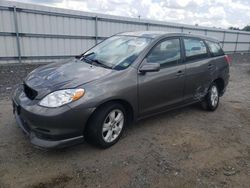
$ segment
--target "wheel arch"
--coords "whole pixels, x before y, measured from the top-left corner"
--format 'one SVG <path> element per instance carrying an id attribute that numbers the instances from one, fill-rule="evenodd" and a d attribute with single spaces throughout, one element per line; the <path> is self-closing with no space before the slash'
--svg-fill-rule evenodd
<path id="1" fill-rule="evenodd" d="M 225 83 L 223 79 L 223 78 L 220 77 L 216 79 L 212 82 L 216 83 L 216 85 L 218 86 L 220 97 L 222 95 L 225 87 Z"/>
<path id="2" fill-rule="evenodd" d="M 104 101 L 97 105 L 96 109 L 94 110 L 88 119 L 88 120 L 84 129 L 86 129 L 86 128 L 89 124 L 89 122 L 91 118 L 95 113 L 95 112 L 103 106 L 109 104 L 114 103 L 118 103 L 122 105 L 125 108 L 126 112 L 127 116 L 128 114 L 128 120 L 127 118 L 128 124 L 129 124 L 133 123 L 135 119 L 135 115 L 134 111 L 135 112 L 133 107 L 127 100 L 121 99 L 109 99 L 111 100 Z"/>

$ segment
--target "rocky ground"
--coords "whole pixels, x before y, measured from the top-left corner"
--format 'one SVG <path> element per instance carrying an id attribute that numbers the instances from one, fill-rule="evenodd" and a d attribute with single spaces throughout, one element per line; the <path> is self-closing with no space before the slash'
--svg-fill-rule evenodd
<path id="1" fill-rule="evenodd" d="M 120 141 L 111 148 L 104 150 L 98 149 L 86 143 L 58 151 L 44 151 L 34 148 L 16 124 L 12 114 L 11 102 L 8 97 L 17 82 L 36 66 L 26 65 L 0 66 L 0 184 L 0 188 L 17 187 L 41 188 L 50 187 L 107 187 L 114 188 L 121 187 L 125 188 L 170 187 L 249 187 L 250 183 L 250 57 L 239 55 L 233 57 L 233 64 L 231 68 L 231 77 L 227 92 L 221 99 L 219 108 L 214 112 L 205 112 L 197 105 L 192 106 L 166 113 L 143 120 L 128 128 Z"/>

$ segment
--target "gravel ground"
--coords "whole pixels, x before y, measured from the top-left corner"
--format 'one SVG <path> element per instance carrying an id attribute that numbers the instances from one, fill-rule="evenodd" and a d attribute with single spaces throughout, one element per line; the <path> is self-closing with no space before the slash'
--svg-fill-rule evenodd
<path id="1" fill-rule="evenodd" d="M 39 66 L 44 65 L 42 64 L 34 64 L 36 65 L 28 64 L 16 64 L 6 65 L 8 64 L 1 65 L 0 63 L 0 99 L 5 98 L 9 99 L 10 95 L 15 88 L 16 84 L 21 83 L 24 77 L 31 71 Z"/>
<path id="2" fill-rule="evenodd" d="M 0 66 L 0 89 L 1 93 L 0 100 L 0 188 L 17 187 L 41 188 L 48 187 L 109 187 L 113 188 L 120 187 L 126 188 L 169 187 L 249 187 L 250 178 L 250 56 L 237 55 L 233 57 L 234 62 L 231 68 L 231 77 L 227 92 L 221 99 L 219 108 L 214 112 L 207 112 L 200 109 L 199 105 L 192 106 L 166 113 L 143 120 L 128 128 L 120 141 L 111 148 L 104 150 L 98 149 L 85 143 L 59 151 L 44 151 L 34 148 L 16 125 L 12 114 L 11 101 L 7 98 L 16 83 L 35 67 L 30 65 L 23 66 Z"/>

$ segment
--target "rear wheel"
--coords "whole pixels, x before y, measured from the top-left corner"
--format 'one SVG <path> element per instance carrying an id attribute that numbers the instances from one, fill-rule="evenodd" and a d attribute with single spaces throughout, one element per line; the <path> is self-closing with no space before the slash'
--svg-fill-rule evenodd
<path id="1" fill-rule="evenodd" d="M 102 148 L 107 148 L 115 144 L 120 138 L 124 129 L 126 122 L 127 124 L 126 117 L 126 112 L 124 108 L 121 104 L 117 103 L 109 103 L 102 106 L 94 113 L 89 122 L 87 128 L 85 132 L 85 136 L 89 142 L 90 142 Z"/>
<path id="2" fill-rule="evenodd" d="M 219 92 L 218 87 L 216 83 L 212 83 L 206 96 L 202 102 L 202 107 L 207 110 L 212 111 L 216 110 L 219 104 Z"/>

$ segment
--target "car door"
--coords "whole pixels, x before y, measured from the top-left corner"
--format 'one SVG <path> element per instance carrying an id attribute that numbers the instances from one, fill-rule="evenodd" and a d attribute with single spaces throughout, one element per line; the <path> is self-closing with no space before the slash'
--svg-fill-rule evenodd
<path id="1" fill-rule="evenodd" d="M 209 57 L 208 50 L 204 40 L 197 38 L 183 37 L 183 43 L 184 47 L 185 57 L 184 61 L 186 65 L 186 71 L 185 88 L 184 95 L 185 101 L 190 102 L 198 100 L 200 100 L 205 96 L 210 85 L 212 80 L 211 72 L 213 68 L 213 65 Z"/>
<path id="2" fill-rule="evenodd" d="M 179 38 L 171 38 L 162 40 L 155 45 L 150 51 L 145 58 L 141 66 L 148 63 L 160 63 L 160 69 L 158 72 L 154 72 L 138 73 L 138 88 L 139 114 L 142 116 L 147 115 L 147 114 L 160 111 L 172 106 L 173 105 L 182 101 L 183 100 L 184 84 L 185 66 L 182 62 L 181 43 Z"/>

